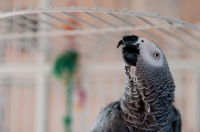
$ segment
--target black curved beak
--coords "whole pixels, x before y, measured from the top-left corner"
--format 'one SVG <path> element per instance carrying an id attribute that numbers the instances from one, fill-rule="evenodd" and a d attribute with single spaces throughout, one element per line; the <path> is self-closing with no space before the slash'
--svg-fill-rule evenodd
<path id="1" fill-rule="evenodd" d="M 139 38 L 138 36 L 132 35 L 130 36 L 124 36 L 119 42 L 117 46 L 117 48 L 121 45 L 125 45 L 125 47 L 123 47 L 121 52 L 122 58 L 126 64 L 126 65 L 135 66 L 136 66 L 137 61 L 139 53 L 139 43 L 137 43 L 137 42 Z"/>
<path id="2" fill-rule="evenodd" d="M 134 35 L 130 35 L 132 36 L 124 36 L 118 43 L 117 48 L 121 45 L 132 45 L 138 41 L 139 37 Z"/>

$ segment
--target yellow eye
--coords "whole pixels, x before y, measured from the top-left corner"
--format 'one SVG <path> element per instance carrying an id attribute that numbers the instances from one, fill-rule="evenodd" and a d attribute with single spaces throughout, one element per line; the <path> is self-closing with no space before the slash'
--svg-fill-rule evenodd
<path id="1" fill-rule="evenodd" d="M 158 59 L 160 56 L 160 54 L 156 52 L 155 54 L 154 52 L 154 58 Z"/>

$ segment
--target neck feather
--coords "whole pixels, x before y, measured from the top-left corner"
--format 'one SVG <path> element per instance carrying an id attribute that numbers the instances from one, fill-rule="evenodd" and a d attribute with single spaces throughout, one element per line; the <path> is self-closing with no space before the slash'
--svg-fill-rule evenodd
<path id="1" fill-rule="evenodd" d="M 168 93 L 167 95 L 165 89 L 161 88 L 159 89 L 152 85 L 151 87 L 146 86 L 145 84 L 138 80 L 134 73 L 134 70 L 129 69 L 127 70 L 126 68 L 126 83 L 122 98 L 121 97 L 120 103 L 124 113 L 123 117 L 126 123 L 142 130 L 157 130 L 165 127 L 164 124 L 160 124 L 159 122 L 163 122 L 163 120 L 165 120 L 164 122 L 166 122 L 172 118 L 168 115 L 174 115 L 170 113 L 173 111 L 172 110 L 172 96 L 170 99 Z M 170 90 L 169 93 L 170 95 Z"/>

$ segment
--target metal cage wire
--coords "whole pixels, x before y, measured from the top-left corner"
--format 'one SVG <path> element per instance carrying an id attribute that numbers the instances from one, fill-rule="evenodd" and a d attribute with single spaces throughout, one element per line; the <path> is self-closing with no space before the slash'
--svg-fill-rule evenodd
<path id="1" fill-rule="evenodd" d="M 200 46 L 199 44 L 200 40 L 200 29 L 194 25 L 181 20 L 162 16 L 159 14 L 150 14 L 131 11 L 127 9 L 118 10 L 110 9 L 104 9 L 99 7 L 91 8 L 82 8 L 74 6 L 69 8 L 56 8 L 52 7 L 39 9 L 32 8 L 24 10 L 14 10 L 11 12 L 0 12 L 0 40 L 1 46 L 16 45 L 24 48 L 30 53 L 33 51 L 49 54 L 54 54 L 58 50 L 65 48 L 67 44 L 74 39 L 80 44 L 79 51 L 87 58 L 91 57 L 94 54 L 103 53 L 106 48 L 113 46 L 112 44 L 116 44 L 123 35 L 132 34 L 138 34 L 156 41 L 163 50 L 169 50 L 168 55 L 173 51 L 177 54 L 183 52 L 188 55 L 192 53 L 199 56 Z M 2 75 L 0 84 L 8 84 L 12 82 L 15 85 L 25 85 L 32 86 L 30 89 L 36 89 L 35 95 L 37 95 L 36 103 L 37 107 L 35 111 L 37 115 L 35 121 L 37 132 L 44 132 L 45 128 L 46 104 L 46 98 L 47 87 L 45 83 L 46 79 L 45 77 L 47 73 L 50 73 L 51 67 L 45 59 L 47 55 L 41 54 L 35 57 L 36 64 L 30 64 L 20 65 L 16 64 L 8 65 L 0 65 L 0 73 L 11 75 L 26 73 L 35 73 L 34 78 L 20 79 Z M 182 71 L 195 69 L 195 73 L 199 72 L 199 63 L 194 60 L 181 61 L 171 60 L 171 67 L 175 72 L 178 68 L 180 73 L 174 77 L 179 79 L 177 86 L 178 96 L 182 96 Z M 98 65 L 93 65 L 89 67 L 81 67 L 85 70 L 81 72 L 91 72 L 90 75 L 84 76 L 84 82 L 87 89 L 87 93 L 91 95 L 90 77 L 94 71 L 101 72 L 102 69 L 107 69 L 106 73 L 109 71 L 120 71 L 122 66 L 118 63 L 108 64 L 103 67 Z M 119 75 L 114 75 L 113 88 L 121 88 L 119 80 L 120 80 Z M 106 80 L 104 77 L 103 79 L 99 81 L 99 87 L 104 87 Z M 1 58 L 4 53 L 4 47 L 0 47 L 0 61 L 1 63 Z M 179 104 L 182 111 L 182 101 L 180 97 Z M 194 121 L 196 121 L 196 126 L 199 130 L 198 124 L 199 118 Z M 87 108 L 87 110 L 91 109 L 89 102 Z M 182 51 L 183 49 L 190 52 L 186 52 Z M 198 82 L 198 77 L 194 83 Z M 19 61 L 20 57 L 15 60 Z M 198 110 L 199 108 L 199 104 L 197 104 Z M 86 116 L 90 115 L 86 112 Z M 89 126 L 88 122 L 85 126 Z M 88 127 L 85 131 L 89 131 Z M 35 87 L 33 85 L 33 79 L 34 83 Z"/>
<path id="2" fill-rule="evenodd" d="M 181 20 L 163 16 L 159 14 L 151 14 L 131 11 L 127 9 L 120 10 L 108 9 L 104 9 L 99 7 L 91 8 L 82 8 L 74 6 L 70 8 L 56 8 L 52 7 L 40 9 L 36 9 L 32 8 L 24 10 L 14 10 L 11 12 L 1 12 L 0 17 L 0 24 L 1 28 L 0 35 L 0 41 L 12 40 L 16 40 L 36 38 L 49 37 L 61 37 L 72 36 L 77 37 L 80 42 L 84 40 L 85 42 L 90 43 L 94 42 L 90 40 L 93 40 L 98 42 L 102 41 L 102 37 L 109 41 L 113 41 L 116 43 L 122 35 L 127 34 L 133 34 L 133 32 L 139 32 L 156 40 L 161 41 L 163 46 L 175 50 L 179 51 L 181 46 L 186 47 L 191 50 L 195 52 L 199 53 L 200 49 L 199 40 L 200 42 L 200 29 L 194 25 L 187 22 Z M 38 24 L 43 24 L 42 28 L 38 28 Z M 179 34 L 187 37 L 180 37 Z M 7 28 L 14 28 L 10 30 Z"/>

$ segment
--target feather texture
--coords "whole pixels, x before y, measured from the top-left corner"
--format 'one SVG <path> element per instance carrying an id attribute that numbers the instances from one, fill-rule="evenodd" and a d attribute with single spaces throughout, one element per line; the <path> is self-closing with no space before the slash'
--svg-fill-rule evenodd
<path id="1" fill-rule="evenodd" d="M 127 64 L 127 60 L 136 62 L 136 65 L 129 66 L 125 66 L 126 84 L 121 99 L 117 102 L 112 103 L 102 110 L 93 128 L 93 132 L 181 132 L 181 117 L 179 111 L 173 106 L 175 86 L 171 73 L 169 69 L 167 61 L 163 53 L 159 47 L 154 43 L 146 39 L 133 36 L 126 36 L 119 42 L 123 41 L 124 46 L 128 42 L 127 47 L 123 48 L 121 53 L 123 57 L 125 64 Z M 133 54 L 131 53 L 138 54 L 137 59 L 130 58 L 128 54 Z M 134 49 L 128 48 L 133 44 L 132 48 L 138 48 Z M 140 47 L 133 47 L 137 44 Z M 154 57 L 156 52 L 156 58 Z M 135 51 L 139 50 L 139 52 Z"/>

